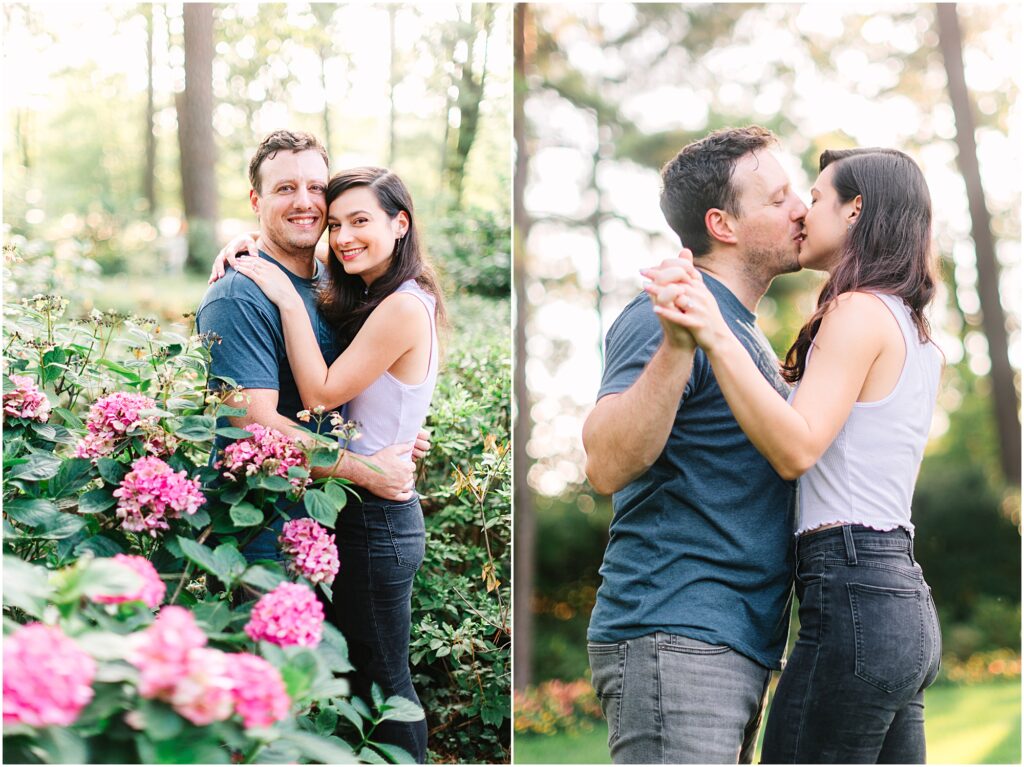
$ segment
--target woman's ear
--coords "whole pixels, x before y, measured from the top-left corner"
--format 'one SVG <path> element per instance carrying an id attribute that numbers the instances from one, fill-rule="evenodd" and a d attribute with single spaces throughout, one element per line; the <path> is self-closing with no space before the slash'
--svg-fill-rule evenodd
<path id="1" fill-rule="evenodd" d="M 862 195 L 858 194 L 851 202 L 851 206 L 847 214 L 847 223 L 852 226 L 858 219 L 862 206 Z"/>
<path id="2" fill-rule="evenodd" d="M 395 236 L 398 238 L 404 237 L 409 228 L 409 219 L 408 214 L 404 211 L 399 211 L 393 220 L 395 227 Z"/>

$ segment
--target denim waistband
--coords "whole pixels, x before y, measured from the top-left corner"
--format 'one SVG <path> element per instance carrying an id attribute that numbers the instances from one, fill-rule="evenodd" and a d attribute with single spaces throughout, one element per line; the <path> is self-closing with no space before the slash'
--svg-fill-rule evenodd
<path id="1" fill-rule="evenodd" d="M 906 551 L 913 559 L 913 539 L 909 531 L 902 527 L 889 531 L 880 531 L 860 525 L 844 525 L 801 535 L 796 541 L 796 554 L 799 559 L 818 553 L 832 552 L 845 557 L 850 564 L 856 564 L 858 552 L 883 551 Z"/>
<path id="2" fill-rule="evenodd" d="M 349 495 L 346 505 L 362 505 L 368 507 L 373 507 L 394 506 L 407 503 L 413 500 L 418 500 L 419 496 L 414 490 L 411 498 L 404 501 L 397 501 L 384 498 L 376 495 L 363 487 L 351 484 L 350 489 L 355 491 L 359 498 Z"/>

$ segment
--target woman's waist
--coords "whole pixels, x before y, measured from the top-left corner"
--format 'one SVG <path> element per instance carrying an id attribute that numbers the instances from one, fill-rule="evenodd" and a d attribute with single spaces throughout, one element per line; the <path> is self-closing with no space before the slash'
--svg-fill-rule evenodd
<path id="1" fill-rule="evenodd" d="M 860 554 L 868 555 L 872 552 L 886 553 L 893 552 L 906 552 L 912 555 L 913 549 L 913 537 L 911 531 L 903 527 L 897 527 L 886 530 L 855 523 L 841 523 L 824 525 L 800 534 L 796 544 L 797 557 L 802 559 L 816 554 L 834 552 L 847 558 L 851 549 Z"/>

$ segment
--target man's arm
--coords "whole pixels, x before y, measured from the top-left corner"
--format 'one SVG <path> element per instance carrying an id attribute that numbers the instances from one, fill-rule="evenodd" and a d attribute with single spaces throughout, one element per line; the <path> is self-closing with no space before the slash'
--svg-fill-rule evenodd
<path id="1" fill-rule="evenodd" d="M 346 451 L 332 468 L 314 467 L 311 475 L 317 478 L 328 476 L 336 476 L 347 479 L 381 497 L 391 500 L 401 501 L 411 499 L 414 479 L 414 463 L 403 456 L 412 448 L 412 443 L 391 445 L 362 460 Z M 246 389 L 229 399 L 226 404 L 232 407 L 246 408 L 247 412 L 241 416 L 230 417 L 228 422 L 241 429 L 252 422 L 275 429 L 295 439 L 303 440 L 307 437 L 304 431 L 296 427 L 295 423 L 277 411 L 279 391 L 271 389 Z M 365 464 L 371 464 L 379 468 L 379 473 Z"/>
<path id="2" fill-rule="evenodd" d="M 648 469 L 662 452 L 671 431 L 683 392 L 691 373 L 695 347 L 692 343 L 667 334 L 665 339 L 634 384 L 621 393 L 607 395 L 600 399 L 585 421 L 583 432 L 583 441 L 587 457 L 586 474 L 592 486 L 602 495 L 616 492 Z"/>
<path id="3" fill-rule="evenodd" d="M 662 452 L 672 429 L 682 396 L 691 374 L 696 346 L 693 336 L 678 324 L 659 317 L 662 334 L 661 343 L 632 384 L 620 392 L 607 394 L 601 398 L 586 420 L 583 431 L 584 447 L 587 455 L 586 474 L 593 488 L 604 495 L 614 493 L 647 470 Z M 646 329 L 636 338 L 627 333 L 615 335 L 615 328 L 609 332 L 605 374 L 612 380 L 628 379 L 642 359 L 637 349 L 646 348 L 644 338 L 653 340 L 654 336 Z M 650 311 L 653 319 L 653 307 L 634 306 L 632 311 Z M 651 298 L 657 302 L 656 290 L 675 290 L 658 286 Z"/>

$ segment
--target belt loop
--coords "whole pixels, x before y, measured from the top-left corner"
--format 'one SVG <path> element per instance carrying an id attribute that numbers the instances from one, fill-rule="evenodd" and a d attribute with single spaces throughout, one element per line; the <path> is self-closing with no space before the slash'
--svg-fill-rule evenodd
<path id="1" fill-rule="evenodd" d="M 912 533 L 904 528 L 904 533 L 907 535 L 909 543 L 909 552 L 911 561 L 916 563 L 914 548 L 914 537 Z"/>
<path id="2" fill-rule="evenodd" d="M 850 565 L 857 565 L 857 560 L 856 551 L 854 543 L 852 525 L 845 525 L 842 527 L 847 556 L 847 563 Z"/>

